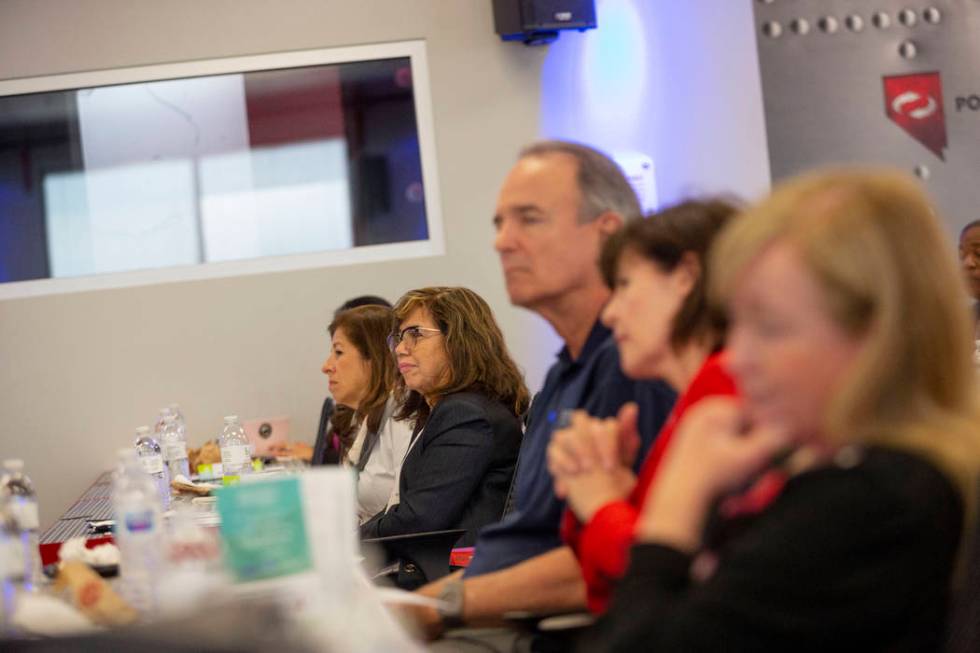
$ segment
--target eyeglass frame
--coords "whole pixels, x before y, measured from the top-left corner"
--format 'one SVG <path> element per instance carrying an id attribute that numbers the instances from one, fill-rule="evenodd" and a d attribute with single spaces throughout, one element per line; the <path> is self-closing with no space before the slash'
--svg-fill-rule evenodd
<path id="1" fill-rule="evenodd" d="M 391 334 L 385 339 L 390 350 L 394 353 L 397 348 L 405 339 L 406 335 L 410 332 L 415 332 L 411 337 L 412 342 L 405 345 L 410 349 L 414 349 L 419 340 L 423 338 L 422 333 L 427 332 L 442 334 L 441 329 L 413 325 L 404 328 L 397 332 Z"/>

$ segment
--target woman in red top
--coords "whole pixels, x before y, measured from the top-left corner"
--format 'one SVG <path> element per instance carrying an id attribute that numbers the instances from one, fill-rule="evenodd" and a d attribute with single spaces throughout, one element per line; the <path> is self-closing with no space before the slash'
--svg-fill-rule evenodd
<path id="1" fill-rule="evenodd" d="M 633 378 L 663 378 L 679 392 L 679 399 L 637 477 L 630 472 L 639 439 L 636 430 L 636 405 L 626 405 L 617 419 L 598 420 L 575 412 L 568 428 L 555 432 L 547 454 L 557 493 L 568 501 L 563 523 L 563 536 L 578 556 L 586 584 L 589 609 L 599 614 L 605 610 L 613 585 L 625 572 L 634 529 L 648 488 L 677 423 L 687 408 L 706 396 L 735 395 L 735 385 L 723 367 L 724 354 L 720 350 L 724 335 L 724 320 L 710 309 L 705 295 L 708 277 L 707 252 L 715 237 L 736 212 L 733 206 L 720 201 L 688 201 L 625 227 L 608 240 L 599 262 L 613 294 L 601 318 L 614 332 L 624 373 Z"/>

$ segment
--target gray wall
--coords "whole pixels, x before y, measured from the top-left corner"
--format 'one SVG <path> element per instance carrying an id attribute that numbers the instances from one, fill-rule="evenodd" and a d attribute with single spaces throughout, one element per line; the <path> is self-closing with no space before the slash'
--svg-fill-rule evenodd
<path id="1" fill-rule="evenodd" d="M 481 293 L 494 307 L 514 355 L 524 365 L 531 388 L 536 388 L 559 345 L 550 329 L 537 318 L 508 304 L 491 244 L 490 220 L 497 188 L 520 146 L 540 134 L 585 140 L 606 149 L 636 149 L 652 155 L 658 168 L 660 200 L 668 203 L 695 192 L 732 192 L 754 198 L 768 186 L 768 162 L 750 0 L 597 0 L 600 23 L 630 33 L 644 66 L 619 60 L 621 41 L 595 32 L 565 34 L 549 49 L 499 43 L 493 31 L 489 0 L 113 0 L 0 0 L 0 79 L 217 57 L 422 38 L 427 41 L 447 255 L 425 259 L 0 301 L 0 456 L 21 456 L 40 487 L 43 523 L 51 523 L 112 459 L 114 449 L 129 442 L 134 427 L 152 419 L 158 406 L 177 400 L 188 416 L 192 446 L 216 435 L 223 415 L 233 411 L 245 416 L 290 414 L 296 437 L 311 438 L 327 384 L 319 369 L 328 342 L 324 330 L 333 307 L 345 297 L 372 291 L 393 299 L 408 288 L 434 284 L 466 284 Z M 603 96 L 598 105 L 585 102 L 595 84 Z"/>
<path id="2" fill-rule="evenodd" d="M 424 259 L 0 301 L 0 457 L 20 456 L 38 485 L 44 526 L 57 518 L 101 470 L 111 465 L 115 449 L 130 442 L 134 428 L 151 420 L 159 406 L 178 401 L 187 415 L 192 446 L 218 434 L 222 415 L 235 412 L 243 416 L 291 414 L 295 437 L 311 439 L 327 384 L 319 369 L 327 347 L 325 328 L 334 306 L 349 296 L 371 291 L 394 299 L 408 288 L 434 284 L 462 284 L 474 288 L 492 304 L 531 385 L 538 385 L 555 347 L 550 331 L 537 317 L 509 306 L 491 244 L 490 220 L 497 186 L 521 144 L 536 137 L 540 64 L 547 50 L 501 44 L 493 33 L 490 2 L 482 0 L 206 0 L 135 1 L 131 0 L 4 0 L 0 5 L 0 79 L 228 56 L 422 38 L 427 42 L 447 255 Z"/>

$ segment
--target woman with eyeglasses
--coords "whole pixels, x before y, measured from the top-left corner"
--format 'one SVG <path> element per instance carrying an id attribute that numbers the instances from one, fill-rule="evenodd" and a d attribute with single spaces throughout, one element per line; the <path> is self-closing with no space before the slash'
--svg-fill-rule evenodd
<path id="1" fill-rule="evenodd" d="M 371 538 L 450 529 L 466 529 L 457 545 L 471 546 L 480 527 L 501 519 L 514 470 L 522 435 L 520 419 L 529 405 L 529 394 L 520 372 L 507 350 L 502 334 L 487 303 L 473 291 L 458 287 L 431 287 L 407 292 L 394 307 L 397 329 L 388 340 L 400 373 L 399 386 L 404 405 L 395 418 L 412 424 L 413 434 L 389 507 L 361 526 L 361 536 Z"/>
<path id="2" fill-rule="evenodd" d="M 392 418 L 400 405 L 393 395 L 396 385 L 397 371 L 386 342 L 393 319 L 393 312 L 388 307 L 367 305 L 339 312 L 328 328 L 331 338 L 331 351 L 322 368 L 329 379 L 329 389 L 337 405 L 349 408 L 343 422 L 334 424 L 341 436 L 341 464 L 354 471 L 357 481 L 357 512 L 359 523 L 363 523 L 385 508 L 396 486 L 397 474 L 411 439 L 411 430 L 408 425 Z"/>

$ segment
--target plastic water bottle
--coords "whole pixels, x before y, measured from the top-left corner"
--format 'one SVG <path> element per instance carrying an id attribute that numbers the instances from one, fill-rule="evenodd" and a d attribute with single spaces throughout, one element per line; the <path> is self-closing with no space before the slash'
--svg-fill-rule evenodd
<path id="1" fill-rule="evenodd" d="M 168 408 L 171 414 L 174 415 L 175 420 L 174 420 L 182 439 L 186 442 L 187 430 L 186 420 L 178 404 L 174 403 L 169 406 Z"/>
<path id="2" fill-rule="evenodd" d="M 156 420 L 154 424 L 153 433 L 158 440 L 161 438 L 165 422 L 166 416 L 172 413 L 170 407 L 165 407 L 160 409 Z"/>
<path id="3" fill-rule="evenodd" d="M 186 420 L 184 415 L 180 409 L 179 405 L 175 403 L 168 405 L 169 412 L 174 415 L 179 428 L 186 439 Z"/>
<path id="4" fill-rule="evenodd" d="M 157 486 L 162 508 L 165 512 L 169 508 L 170 500 L 170 490 L 169 475 L 163 459 L 162 451 L 158 442 L 151 436 L 149 427 L 141 426 L 136 431 L 135 449 L 140 463 L 146 473 L 153 478 Z"/>
<path id="5" fill-rule="evenodd" d="M 37 498 L 32 481 L 23 473 L 24 461 L 17 459 L 8 459 L 3 462 L 4 474 L 0 482 L 0 491 L 3 495 L 9 517 L 12 521 L 22 548 L 22 562 L 24 566 L 24 584 L 26 589 L 31 590 L 38 586 L 43 580 L 41 571 L 38 535 L 39 519 Z"/>
<path id="6" fill-rule="evenodd" d="M 12 626 L 13 617 L 16 610 L 18 597 L 24 585 L 25 575 L 24 552 L 17 528 L 9 510 L 9 501 L 4 497 L 0 502 L 0 637 L 16 634 Z"/>
<path id="7" fill-rule="evenodd" d="M 128 448 L 118 451 L 119 463 L 114 481 L 112 500 L 115 523 L 115 540 L 120 552 L 121 591 L 125 598 L 142 615 L 150 614 L 157 608 L 156 585 L 162 570 L 163 558 L 163 527 L 157 487 L 152 478 L 144 471 L 134 450 Z"/>
<path id="8" fill-rule="evenodd" d="M 186 441 L 176 422 L 176 416 L 169 412 L 164 419 L 164 423 L 160 438 L 160 443 L 163 450 L 164 460 L 167 466 L 170 479 L 174 479 L 180 474 L 190 479 L 190 473 Z"/>
<path id="9" fill-rule="evenodd" d="M 225 416 L 224 421 L 224 427 L 219 438 L 219 443 L 221 454 L 223 474 L 222 481 L 223 485 L 229 485 L 239 482 L 241 476 L 249 474 L 252 470 L 249 444 L 244 429 L 238 420 L 238 416 Z"/>

